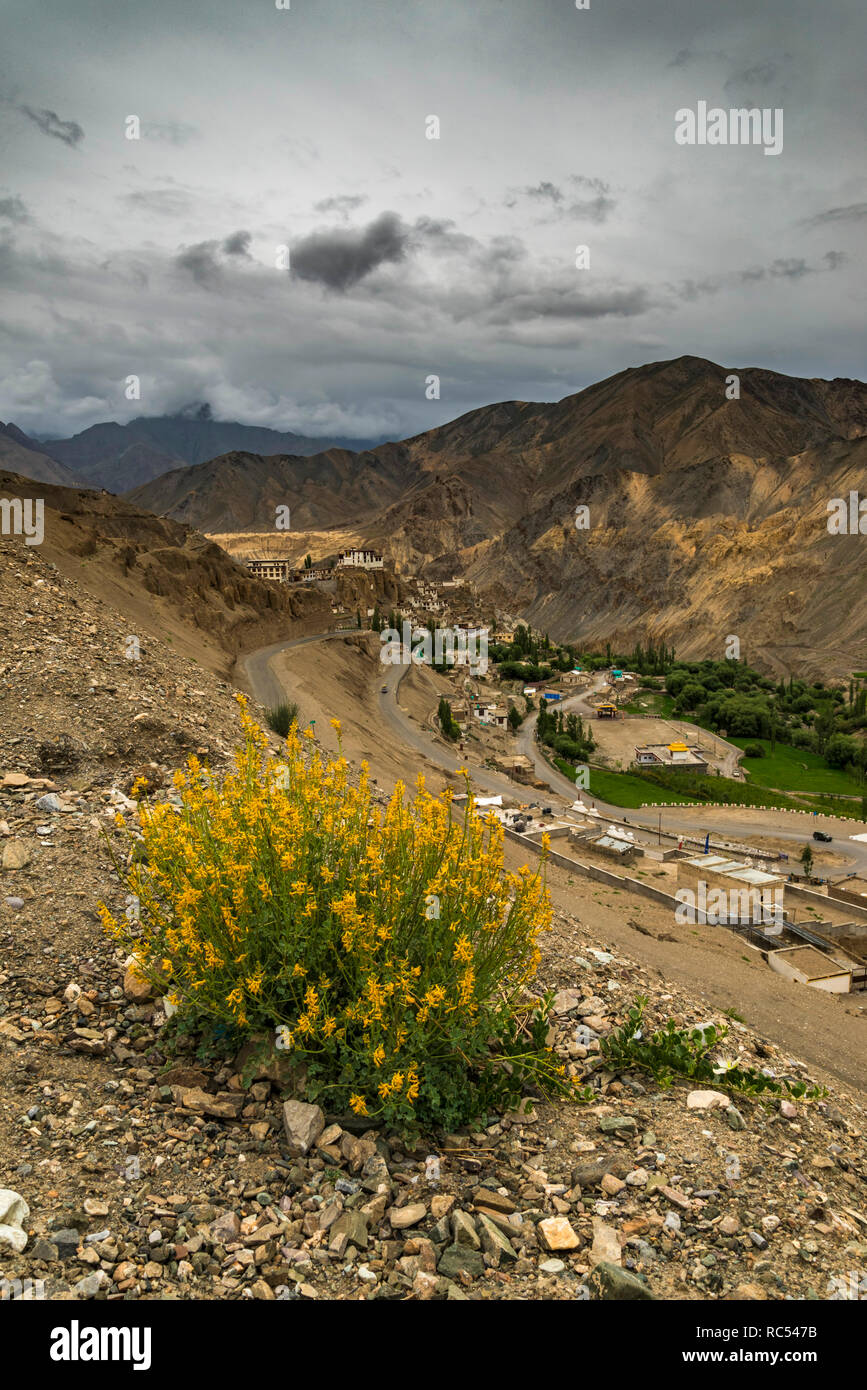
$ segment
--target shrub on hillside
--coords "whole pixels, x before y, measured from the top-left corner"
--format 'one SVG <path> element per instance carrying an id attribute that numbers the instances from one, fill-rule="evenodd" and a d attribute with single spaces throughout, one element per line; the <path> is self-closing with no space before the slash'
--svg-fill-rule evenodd
<path id="1" fill-rule="evenodd" d="M 266 720 L 271 730 L 279 736 L 284 738 L 288 736 L 292 727 L 298 721 L 298 705 L 294 702 L 284 702 L 266 711 Z"/>
<path id="2" fill-rule="evenodd" d="M 503 830 L 492 816 L 482 823 L 468 802 L 461 816 L 454 815 L 450 797 L 435 799 L 420 780 L 412 800 L 399 785 L 384 812 L 374 805 L 365 764 L 355 786 L 344 757 L 326 761 L 295 728 L 280 760 L 266 756 L 267 738 L 247 715 L 242 705 L 245 740 L 231 773 L 219 780 L 192 758 L 175 780 L 182 805 L 140 805 L 141 838 L 120 876 L 141 904 L 137 929 L 100 908 L 106 926 L 136 953 L 146 973 L 168 975 L 180 1025 L 201 1035 L 221 1026 L 233 1047 L 249 1035 L 267 1032 L 307 1066 L 307 1095 L 335 1112 L 345 1109 L 409 1129 L 436 1122 L 450 1127 L 516 1103 L 529 1083 L 546 1093 L 565 1093 L 571 1087 L 558 1060 L 545 1046 L 549 1001 L 528 994 L 539 960 L 538 935 L 550 922 L 551 908 L 541 871 L 503 872 Z"/>

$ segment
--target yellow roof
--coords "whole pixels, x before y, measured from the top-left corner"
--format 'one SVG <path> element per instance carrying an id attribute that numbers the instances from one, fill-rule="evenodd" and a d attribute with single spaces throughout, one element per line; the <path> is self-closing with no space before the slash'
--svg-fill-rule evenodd
<path id="1" fill-rule="evenodd" d="M 682 742 L 673 742 L 668 745 L 670 751 L 674 752 L 677 751 L 689 751 L 687 745 Z"/>

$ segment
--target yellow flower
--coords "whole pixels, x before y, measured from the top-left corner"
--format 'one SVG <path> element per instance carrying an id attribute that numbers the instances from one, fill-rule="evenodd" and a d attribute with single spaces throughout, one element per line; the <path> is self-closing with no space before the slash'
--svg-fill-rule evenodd
<path id="1" fill-rule="evenodd" d="M 366 1116 L 369 1112 L 364 1097 L 359 1094 L 354 1094 L 350 1096 L 350 1106 L 354 1113 L 359 1115 Z"/>

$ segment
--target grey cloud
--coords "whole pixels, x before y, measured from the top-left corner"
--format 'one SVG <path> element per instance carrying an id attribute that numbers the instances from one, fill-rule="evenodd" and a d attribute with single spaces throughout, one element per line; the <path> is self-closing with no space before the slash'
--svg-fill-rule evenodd
<path id="1" fill-rule="evenodd" d="M 123 201 L 133 208 L 163 216 L 180 216 L 190 212 L 195 204 L 191 195 L 181 190 L 168 188 L 138 191 L 125 195 Z"/>
<path id="2" fill-rule="evenodd" d="M 598 223 L 603 223 L 616 206 L 616 200 L 610 196 L 610 185 L 600 178 L 590 178 L 580 175 L 573 175 L 570 180 L 592 196 L 580 199 L 572 203 L 568 211 L 570 216 L 579 217 Z"/>
<path id="3" fill-rule="evenodd" d="M 828 251 L 822 258 L 823 264 L 810 264 L 802 257 L 776 258 L 770 265 L 749 267 L 731 274 L 717 277 L 708 277 L 701 280 L 689 279 L 682 281 L 673 289 L 677 298 L 686 302 L 694 301 L 704 296 L 716 294 L 734 284 L 748 285 L 776 279 L 800 280 L 806 276 L 823 272 L 833 272 L 848 260 L 844 252 Z"/>
<path id="4" fill-rule="evenodd" d="M 249 248 L 252 239 L 251 233 L 245 230 L 239 230 L 225 239 L 222 244 L 222 250 L 225 255 L 233 257 L 239 257 L 250 259 Z"/>
<path id="5" fill-rule="evenodd" d="M 215 284 L 219 277 L 219 268 L 216 257 L 216 253 L 219 243 L 212 241 L 195 244 L 186 248 L 176 256 L 175 263 L 178 268 L 188 273 L 201 287 L 210 287 Z"/>
<path id="6" fill-rule="evenodd" d="M 613 289 L 608 292 L 584 293 L 573 287 L 550 286 L 537 289 L 521 290 L 508 294 L 504 301 L 485 316 L 487 322 L 493 325 L 514 323 L 537 318 L 578 319 L 597 319 L 611 316 L 632 317 L 645 313 L 651 305 L 649 295 L 641 286 L 625 290 Z"/>
<path id="7" fill-rule="evenodd" d="M 549 181 L 542 181 L 538 185 L 525 188 L 524 191 L 528 197 L 540 200 L 548 200 L 556 204 L 562 202 L 563 198 L 562 190 Z"/>
<path id="8" fill-rule="evenodd" d="M 813 271 L 813 268 L 808 266 L 803 258 L 778 258 L 772 263 L 769 273 L 777 277 L 798 279 Z"/>
<path id="9" fill-rule="evenodd" d="M 858 222 L 867 217 L 867 201 L 840 207 L 834 207 L 805 220 L 801 225 L 816 227 L 831 223 L 852 222 Z"/>
<path id="10" fill-rule="evenodd" d="M 179 147 L 184 146 L 197 137 L 199 132 L 196 126 L 180 121 L 170 121 L 166 122 L 142 122 L 142 134 L 146 139 L 153 140 Z"/>
<path id="11" fill-rule="evenodd" d="M 579 218 L 599 223 L 604 222 L 616 205 L 616 201 L 610 196 L 610 187 L 604 180 L 580 175 L 569 175 L 569 182 L 583 193 L 567 205 L 565 193 L 561 187 L 548 180 L 543 180 L 536 184 L 509 191 L 504 200 L 505 207 L 514 208 L 522 197 L 537 202 L 547 203 L 547 216 Z"/>
<path id="12" fill-rule="evenodd" d="M 182 249 L 174 258 L 175 267 L 190 275 L 195 282 L 204 288 L 213 288 L 221 281 L 222 273 L 221 256 L 232 260 L 251 259 L 248 249 L 252 234 L 241 229 L 220 241 L 215 239 L 201 242 Z"/>
<path id="13" fill-rule="evenodd" d="M 455 222 L 449 219 L 433 219 L 426 216 L 420 216 L 413 225 L 410 243 L 415 247 L 424 246 L 437 252 L 450 253 L 463 253 L 468 252 L 479 245 L 475 238 L 455 230 Z"/>
<path id="14" fill-rule="evenodd" d="M 728 90 L 750 86 L 754 84 L 765 85 L 775 80 L 779 72 L 779 64 L 773 60 L 767 60 L 752 65 L 739 72 L 733 74 L 724 84 L 724 89 Z"/>
<path id="15" fill-rule="evenodd" d="M 320 200 L 314 204 L 314 210 L 322 214 L 333 213 L 344 215 L 356 210 L 369 200 L 365 195 L 337 195 Z"/>
<path id="16" fill-rule="evenodd" d="M 21 105 L 18 109 L 24 114 L 46 135 L 57 139 L 71 147 L 76 147 L 84 138 L 84 130 L 75 120 L 63 120 L 53 111 L 46 109 L 34 109 L 27 105 Z"/>
<path id="17" fill-rule="evenodd" d="M 30 221 L 29 214 L 25 205 L 21 198 L 16 195 L 0 197 L 0 217 L 12 222 L 23 223 Z"/>
<path id="18" fill-rule="evenodd" d="M 295 243 L 291 251 L 291 272 L 295 278 L 318 283 L 331 290 L 345 292 L 381 266 L 402 261 L 406 258 L 410 237 L 410 230 L 398 215 L 392 212 L 385 212 L 364 227 L 356 229 L 337 228 L 317 231 Z"/>

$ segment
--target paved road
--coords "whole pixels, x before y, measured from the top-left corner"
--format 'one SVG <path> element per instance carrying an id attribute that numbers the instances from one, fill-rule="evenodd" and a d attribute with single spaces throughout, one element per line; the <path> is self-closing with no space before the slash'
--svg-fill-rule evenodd
<path id="1" fill-rule="evenodd" d="M 803 823 L 786 814 L 767 813 L 761 827 L 732 810 L 687 808 L 629 809 L 628 820 L 633 825 L 654 831 L 659 827 L 671 834 L 688 833 L 695 838 L 710 833 L 712 838 L 749 842 L 751 837 L 768 835 L 799 848 L 810 838 L 813 828 L 823 828 L 833 835 L 835 849 L 851 858 L 855 871 L 867 873 L 867 845 L 848 840 L 848 830 L 831 818 L 804 816 Z M 506 776 L 478 766 L 472 770 L 473 785 L 485 795 L 542 796 L 559 811 L 579 800 L 596 808 L 602 818 L 621 819 L 625 810 L 578 791 L 572 782 L 547 763 L 533 737 L 535 720 L 527 719 L 518 731 L 517 750 L 531 759 L 538 779 L 546 782 L 550 795 L 521 787 Z M 408 668 L 401 666 L 385 666 L 376 699 L 381 724 L 398 742 L 443 771 L 454 774 L 464 765 L 464 756 L 416 727 L 400 704 L 399 685 Z M 272 706 L 287 698 L 287 692 L 271 666 L 272 658 L 281 652 L 345 636 L 346 631 L 310 635 L 272 644 L 238 658 L 254 695 L 263 705 Z M 589 688 L 559 702 L 557 708 L 593 718 L 592 697 L 605 680 L 598 677 Z"/>

